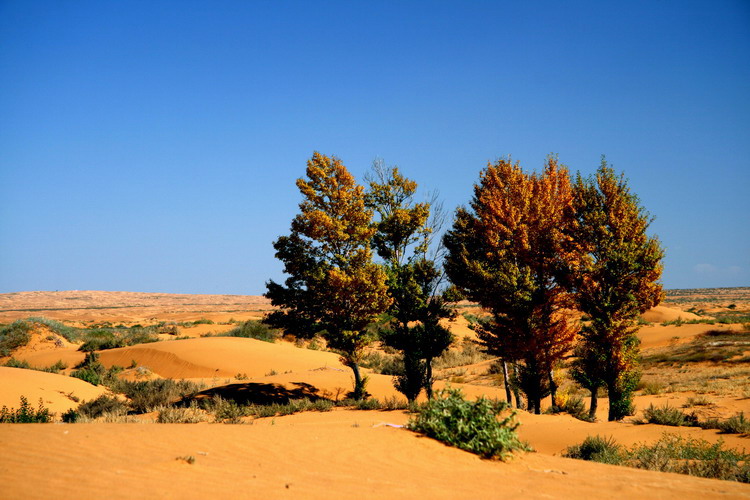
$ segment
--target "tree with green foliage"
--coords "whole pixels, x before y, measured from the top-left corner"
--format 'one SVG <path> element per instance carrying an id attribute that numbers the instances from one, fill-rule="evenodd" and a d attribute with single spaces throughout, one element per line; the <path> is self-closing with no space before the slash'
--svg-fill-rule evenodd
<path id="1" fill-rule="evenodd" d="M 569 292 L 557 282 L 557 278 L 567 260 L 575 258 L 571 237 L 564 231 L 573 221 L 573 196 L 567 169 L 559 165 L 555 157 L 549 156 L 542 174 L 528 174 L 508 159 L 501 159 L 481 172 L 469 209 L 458 208 L 453 227 L 442 239 L 448 251 L 444 269 L 452 282 L 470 298 L 492 313 L 492 321 L 477 329 L 478 336 L 488 352 L 508 360 L 519 361 L 519 383 L 527 398 L 529 411 L 541 413 L 541 399 L 551 392 L 555 403 L 555 383 L 552 371 L 556 364 L 570 348 L 577 329 L 568 321 L 565 311 L 572 303 Z"/>
<path id="2" fill-rule="evenodd" d="M 636 336 L 639 315 L 660 302 L 664 298 L 660 279 L 664 252 L 657 238 L 648 235 L 647 231 L 652 219 L 642 206 L 637 196 L 631 192 L 623 175 L 619 177 L 603 158 L 595 176 L 584 179 L 579 174 L 573 188 L 576 222 L 571 228 L 570 236 L 579 244 L 580 259 L 570 260 L 566 280 L 573 291 L 579 310 L 591 319 L 582 329 L 574 375 L 592 392 L 592 407 L 596 405 L 596 389 L 601 385 L 606 385 L 609 398 L 609 420 L 618 420 L 633 413 L 632 394 L 640 378 L 638 366 L 639 341 Z"/>
<path id="3" fill-rule="evenodd" d="M 354 396 L 357 400 L 365 397 L 366 378 L 361 375 L 359 365 L 364 348 L 375 339 L 366 327 L 391 304 L 387 294 L 386 273 L 372 261 L 371 243 L 376 230 L 372 223 L 372 210 L 366 208 L 364 188 L 357 184 L 340 159 L 315 152 L 307 164 L 306 179 L 297 179 L 297 185 L 304 198 L 300 205 L 300 212 L 292 221 L 290 235 L 281 237 L 274 242 L 276 257 L 282 261 L 288 277 L 282 285 L 269 280 L 265 296 L 270 299 L 273 305 L 282 308 L 266 316 L 266 323 L 301 337 L 311 337 L 320 332 L 326 339 L 329 346 L 339 352 L 343 363 L 352 369 L 354 377 Z"/>
<path id="4" fill-rule="evenodd" d="M 377 229 L 373 239 L 378 255 L 384 260 L 387 277 L 388 293 L 392 300 L 388 313 L 391 321 L 379 332 L 385 344 L 400 351 L 403 356 L 404 372 L 396 378 L 394 385 L 410 402 L 415 400 L 424 387 L 429 399 L 432 395 L 433 376 L 432 371 L 432 361 L 449 347 L 452 341 L 452 333 L 439 323 L 441 319 L 450 317 L 452 313 L 438 289 L 442 277 L 435 260 L 428 255 L 430 241 L 435 228 L 435 219 L 430 217 L 432 206 L 429 202 L 415 203 L 413 199 L 418 184 L 400 174 L 397 167 L 388 168 L 381 162 L 375 161 L 369 180 L 369 188 L 367 194 L 367 205 L 378 214 Z"/>

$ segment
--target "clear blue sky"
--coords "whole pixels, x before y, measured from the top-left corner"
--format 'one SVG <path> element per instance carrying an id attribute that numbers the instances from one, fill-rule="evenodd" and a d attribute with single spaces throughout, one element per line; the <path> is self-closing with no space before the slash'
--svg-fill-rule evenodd
<path id="1" fill-rule="evenodd" d="M 630 179 L 630 185 L 656 219 L 652 227 L 667 249 L 663 284 L 669 288 L 750 286 L 750 3 L 743 1 L 556 2 L 236 1 L 132 2 L 0 0 L 0 292 L 81 289 L 206 293 L 260 294 L 268 278 L 281 279 L 281 264 L 274 259 L 271 241 L 287 231 L 301 198 L 294 184 L 314 150 L 339 156 L 359 180 L 376 156 L 396 165 L 426 189 L 438 189 L 448 210 L 468 202 L 474 182 L 487 161 L 510 154 L 529 170 L 540 168 L 547 153 L 554 152 L 574 171 L 593 172 L 602 154 Z"/>

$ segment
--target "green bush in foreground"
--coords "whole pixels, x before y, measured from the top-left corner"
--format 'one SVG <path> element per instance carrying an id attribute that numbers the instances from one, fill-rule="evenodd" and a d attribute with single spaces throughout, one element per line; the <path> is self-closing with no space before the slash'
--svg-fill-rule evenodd
<path id="1" fill-rule="evenodd" d="M 688 438 L 670 434 L 664 434 L 659 441 L 650 445 L 642 444 L 626 449 L 617 444 L 612 438 L 588 437 L 581 444 L 569 447 L 562 456 L 650 470 L 678 473 L 700 477 L 736 481 L 750 484 L 750 454 L 733 449 L 725 449 L 721 440 L 715 443 L 710 443 L 704 440 Z"/>
<path id="2" fill-rule="evenodd" d="M 40 397 L 39 404 L 36 410 L 29 404 L 26 397 L 20 396 L 20 405 L 18 409 L 8 408 L 4 405 L 0 411 L 0 423 L 47 423 L 52 421 L 52 415 L 48 409 L 44 407 Z"/>
<path id="3" fill-rule="evenodd" d="M 240 337 L 247 338 L 252 338 L 268 342 L 273 343 L 281 337 L 280 330 L 270 328 L 265 324 L 259 321 L 249 320 L 243 323 L 239 326 L 225 333 L 220 334 L 220 336 Z"/>
<path id="4" fill-rule="evenodd" d="M 466 401 L 459 389 L 446 388 L 437 392 L 435 397 L 420 409 L 416 417 L 409 420 L 407 428 L 461 449 L 475 453 L 485 458 L 497 457 L 505 461 L 515 450 L 529 450 L 529 447 L 518 438 L 516 430 L 519 425 L 515 418 L 515 412 L 511 410 L 506 417 L 499 420 L 498 416 L 508 410 L 507 402 L 494 401 L 481 397 L 475 401 Z"/>

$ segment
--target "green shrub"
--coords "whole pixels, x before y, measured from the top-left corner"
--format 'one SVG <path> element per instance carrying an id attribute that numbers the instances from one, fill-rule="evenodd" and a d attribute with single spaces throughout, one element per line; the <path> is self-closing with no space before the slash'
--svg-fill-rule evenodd
<path id="1" fill-rule="evenodd" d="M 646 422 L 655 424 L 671 426 L 698 426 L 698 417 L 693 413 L 687 414 L 676 408 L 671 407 L 667 405 L 657 408 L 652 404 L 643 411 L 643 417 Z"/>
<path id="2" fill-rule="evenodd" d="M 12 351 L 28 344 L 31 338 L 30 332 L 32 328 L 31 324 L 24 320 L 18 320 L 0 329 L 0 357 L 10 356 Z"/>
<path id="3" fill-rule="evenodd" d="M 642 469 L 685 474 L 701 477 L 737 481 L 746 483 L 750 482 L 750 455 L 742 451 L 723 448 L 723 442 L 710 443 L 704 440 L 688 438 L 668 434 L 664 434 L 659 441 L 650 445 L 640 444 L 628 450 L 616 444 L 614 440 L 597 437 L 588 437 L 582 444 L 569 447 L 563 456 L 633 467 Z"/>
<path id="4" fill-rule="evenodd" d="M 195 423 L 206 422 L 208 419 L 204 411 L 199 408 L 196 404 L 192 404 L 188 407 L 179 407 L 169 406 L 161 408 L 158 411 L 157 423 Z"/>
<path id="5" fill-rule="evenodd" d="M 0 423 L 47 423 L 52 421 L 53 414 L 50 413 L 49 409 L 45 408 L 41 398 L 39 400 L 38 408 L 34 409 L 28 402 L 27 397 L 21 396 L 19 409 L 8 408 L 4 405 L 0 410 Z"/>
<path id="6" fill-rule="evenodd" d="M 722 432 L 726 433 L 737 434 L 743 434 L 750 433 L 750 420 L 744 417 L 744 412 L 740 412 L 740 413 L 727 419 L 719 428 Z"/>
<path id="7" fill-rule="evenodd" d="M 27 361 L 25 360 L 18 360 L 12 357 L 5 363 L 5 367 L 18 368 L 27 369 L 31 369 L 31 367 Z"/>
<path id="8" fill-rule="evenodd" d="M 404 365 L 402 356 L 385 354 L 377 351 L 373 351 L 364 355 L 360 363 L 361 367 L 370 369 L 377 373 L 387 375 L 397 376 L 403 374 L 404 370 Z"/>
<path id="9" fill-rule="evenodd" d="M 548 413 L 556 414 L 561 413 L 566 413 L 577 419 L 584 421 L 591 422 L 596 420 L 588 415 L 590 414 L 586 410 L 585 403 L 582 397 L 578 395 L 571 395 L 562 403 L 564 404 L 552 407 L 548 411 Z"/>
<path id="10" fill-rule="evenodd" d="M 473 402 L 465 400 L 460 390 L 448 388 L 437 392 L 434 398 L 421 408 L 415 417 L 409 420 L 407 428 L 461 449 L 475 453 L 485 458 L 498 457 L 504 461 L 515 450 L 529 450 L 528 446 L 519 440 L 516 431 L 519 424 L 516 420 L 514 410 L 499 421 L 498 416 L 508 410 L 506 402 L 494 401 L 482 397 Z"/>
<path id="11" fill-rule="evenodd" d="M 211 399 L 202 400 L 199 405 L 208 412 L 213 414 L 216 422 L 235 424 L 241 423 L 243 417 L 251 415 L 253 406 L 240 406 L 235 401 L 225 399 L 218 395 L 214 395 Z M 259 415 L 255 414 L 255 416 L 270 416 L 275 415 L 275 413 L 267 415 Z M 259 406 L 261 409 L 265 406 Z"/>
<path id="12" fill-rule="evenodd" d="M 563 455 L 565 457 L 618 465 L 623 463 L 625 456 L 621 446 L 617 444 L 613 437 L 605 438 L 607 437 L 595 436 L 588 436 L 581 444 L 572 446 L 567 448 Z"/>
<path id="13" fill-rule="evenodd" d="M 126 414 L 128 411 L 128 405 L 119 399 L 118 398 L 106 395 L 102 395 L 95 399 L 87 402 L 81 403 L 76 410 L 76 414 L 84 417 L 93 419 L 101 416 L 105 414 L 122 415 Z"/>
<path id="14" fill-rule="evenodd" d="M 273 343 L 281 337 L 280 331 L 269 327 L 265 324 L 259 321 L 249 320 L 243 323 L 239 326 L 227 332 L 220 334 L 222 336 L 252 338 Z"/>
<path id="15" fill-rule="evenodd" d="M 101 385 L 106 378 L 108 371 L 99 361 L 99 355 L 94 352 L 88 352 L 85 357 L 83 362 L 81 362 L 71 374 L 71 376 L 78 378 L 94 385 Z"/>
<path id="16" fill-rule="evenodd" d="M 121 393 L 130 399 L 130 405 L 134 412 L 139 413 L 149 412 L 161 407 L 167 406 L 191 396 L 203 389 L 203 386 L 187 380 L 156 379 L 147 381 L 125 381 L 121 380 L 113 386 L 113 390 Z"/>

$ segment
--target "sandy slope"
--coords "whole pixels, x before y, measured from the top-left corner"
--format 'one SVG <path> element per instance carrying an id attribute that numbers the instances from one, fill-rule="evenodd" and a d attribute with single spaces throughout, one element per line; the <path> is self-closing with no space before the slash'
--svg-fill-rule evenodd
<path id="1" fill-rule="evenodd" d="M 25 396 L 33 407 L 37 407 L 39 398 L 41 398 L 45 406 L 54 412 L 61 413 L 78 406 L 78 402 L 74 401 L 73 397 L 83 400 L 91 400 L 106 392 L 104 388 L 95 386 L 76 378 L 55 374 L 31 370 L 4 367 L 0 366 L 0 406 L 6 406 L 10 408 L 18 408 L 21 395 Z"/>
<path id="2" fill-rule="evenodd" d="M 4 451 L 0 456 L 0 481 L 5 499 L 61 498 L 344 498 L 646 498 L 680 499 L 689 498 L 750 498 L 750 486 L 740 484 L 643 471 L 571 460 L 540 454 L 527 454 L 508 463 L 488 461 L 401 429 L 381 425 L 395 416 L 388 413 L 340 411 L 327 413 L 295 415 L 253 425 L 160 425 L 156 424 L 0 425 L 0 441 Z M 192 466 L 178 457 L 194 456 Z"/>

